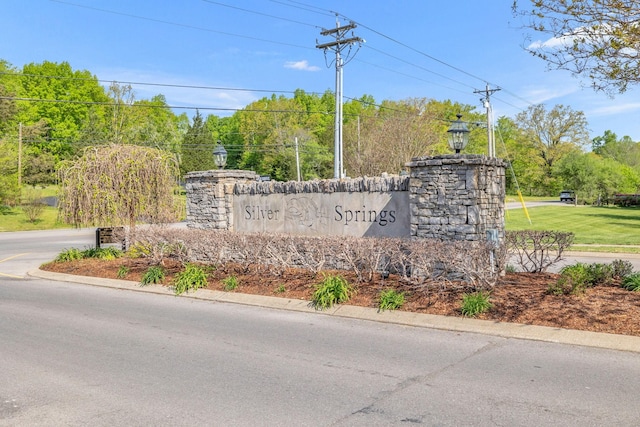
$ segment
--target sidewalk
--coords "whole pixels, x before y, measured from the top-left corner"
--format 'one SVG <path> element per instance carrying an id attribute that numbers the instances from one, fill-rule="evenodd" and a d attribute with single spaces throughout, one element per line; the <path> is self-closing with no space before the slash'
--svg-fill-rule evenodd
<path id="1" fill-rule="evenodd" d="M 285 298 L 206 290 L 200 290 L 180 296 L 184 297 L 227 303 L 241 304 L 276 309 L 311 313 L 410 326 L 490 335 L 508 338 L 532 340 L 640 353 L 640 337 L 574 330 L 464 318 L 443 316 L 399 311 L 379 311 L 373 308 L 344 305 L 339 305 L 324 311 L 318 311 L 309 306 L 308 301 Z M 165 286 L 157 285 L 140 286 L 138 282 L 70 275 L 39 270 L 29 271 L 28 275 L 43 279 L 157 294 L 175 296 L 173 292 Z"/>

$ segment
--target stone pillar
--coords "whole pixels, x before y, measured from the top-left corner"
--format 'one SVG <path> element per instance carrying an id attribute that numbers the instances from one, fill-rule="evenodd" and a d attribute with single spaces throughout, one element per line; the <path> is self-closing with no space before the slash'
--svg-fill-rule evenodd
<path id="1" fill-rule="evenodd" d="M 409 202 L 411 215 L 411 237 L 475 241 L 484 241 L 491 239 L 503 241 L 505 225 L 504 219 L 505 181 L 505 164 L 503 160 L 479 155 L 467 155 L 454 154 L 441 156 L 413 158 L 407 165 L 410 170 Z"/>
<path id="2" fill-rule="evenodd" d="M 187 215 L 187 226 L 191 228 L 233 230 L 233 196 L 235 183 L 244 183 L 257 180 L 258 176 L 255 172 L 240 170 L 223 170 L 216 170 L 191 172 L 186 175 Z"/>

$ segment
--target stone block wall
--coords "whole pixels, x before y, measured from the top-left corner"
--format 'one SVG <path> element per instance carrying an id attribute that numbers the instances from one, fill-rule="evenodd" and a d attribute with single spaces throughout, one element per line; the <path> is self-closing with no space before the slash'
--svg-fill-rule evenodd
<path id="1" fill-rule="evenodd" d="M 191 172 L 185 176 L 187 200 L 186 208 L 187 212 L 187 225 L 192 228 L 230 230 L 233 223 L 233 196 L 235 186 L 248 182 L 256 182 L 258 176 L 255 172 L 239 170 L 211 170 L 207 171 Z"/>
<path id="2" fill-rule="evenodd" d="M 504 237 L 505 163 L 500 159 L 477 155 L 442 155 L 444 156 L 415 158 L 408 164 L 411 179 L 410 184 L 411 235 L 420 238 L 430 238 L 477 241 L 488 240 L 488 235 L 501 241 Z"/>
<path id="3" fill-rule="evenodd" d="M 502 160 L 479 155 L 455 155 L 415 158 L 407 164 L 409 176 L 390 176 L 341 180 L 336 179 L 301 182 L 257 182 L 258 175 L 249 171 L 222 170 L 190 173 L 186 175 L 187 205 L 187 223 L 189 227 L 234 230 L 234 216 L 243 212 L 234 212 L 234 198 L 254 196 L 258 199 L 279 194 L 284 198 L 292 194 L 305 195 L 331 194 L 340 193 L 360 198 L 369 195 L 408 193 L 407 205 L 398 209 L 406 209 L 407 227 L 410 237 L 452 240 L 485 241 L 490 236 L 502 241 L 504 234 L 505 165 Z M 358 204 L 363 205 L 362 199 L 358 199 Z"/>

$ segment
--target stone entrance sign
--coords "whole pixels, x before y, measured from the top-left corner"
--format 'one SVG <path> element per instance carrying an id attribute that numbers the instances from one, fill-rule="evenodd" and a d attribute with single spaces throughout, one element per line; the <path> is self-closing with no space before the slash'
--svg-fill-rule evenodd
<path id="1" fill-rule="evenodd" d="M 347 192 L 296 194 L 270 194 L 252 195 L 244 194 L 236 195 L 233 200 L 234 221 L 233 226 L 235 231 L 258 232 L 271 232 L 306 235 L 339 235 L 385 237 L 409 237 L 410 231 L 408 191 L 383 193 L 351 193 Z"/>
<path id="2" fill-rule="evenodd" d="M 187 223 L 188 227 L 248 232 L 266 232 L 311 235 L 337 235 L 387 237 L 403 237 L 452 240 L 486 241 L 489 234 L 501 242 L 504 235 L 505 163 L 501 160 L 480 155 L 455 155 L 413 158 L 407 165 L 409 176 L 388 175 L 339 180 L 320 180 L 300 182 L 258 182 L 258 175 L 251 171 L 219 170 L 189 173 L 186 177 L 187 205 Z"/>

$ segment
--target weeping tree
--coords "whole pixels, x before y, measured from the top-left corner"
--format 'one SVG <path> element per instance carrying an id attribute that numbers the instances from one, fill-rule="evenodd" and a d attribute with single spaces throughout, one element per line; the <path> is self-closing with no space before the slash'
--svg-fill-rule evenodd
<path id="1" fill-rule="evenodd" d="M 178 162 L 171 153 L 152 148 L 132 145 L 114 145 L 91 147 L 85 149 L 83 156 L 76 160 L 63 163 L 58 170 L 60 186 L 60 215 L 65 222 L 78 226 L 129 226 L 132 230 L 137 222 L 154 223 L 174 222 L 178 219 L 179 209 L 173 196 L 179 174 Z"/>

